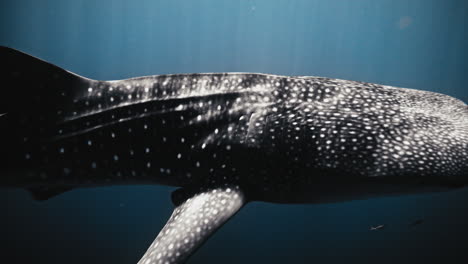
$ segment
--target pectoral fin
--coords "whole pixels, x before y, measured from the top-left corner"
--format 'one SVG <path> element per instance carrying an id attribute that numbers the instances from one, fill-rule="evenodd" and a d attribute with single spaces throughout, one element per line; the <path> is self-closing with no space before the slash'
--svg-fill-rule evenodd
<path id="1" fill-rule="evenodd" d="M 139 264 L 174 263 L 182 263 L 212 234 L 241 208 L 245 203 L 245 198 L 239 187 L 226 187 L 212 188 L 195 193 L 177 206 L 166 224 L 139 262 Z"/>

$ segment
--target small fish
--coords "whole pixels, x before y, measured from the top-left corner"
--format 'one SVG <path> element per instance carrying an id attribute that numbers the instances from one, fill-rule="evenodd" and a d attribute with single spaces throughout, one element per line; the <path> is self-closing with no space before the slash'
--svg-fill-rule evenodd
<path id="1" fill-rule="evenodd" d="M 385 228 L 385 226 L 383 223 L 382 225 L 374 226 L 376 227 L 372 226 L 371 226 L 369 230 L 372 231 L 381 230 Z"/>
<path id="2" fill-rule="evenodd" d="M 412 227 L 423 223 L 424 221 L 424 219 L 418 219 L 414 221 L 409 224 L 410 227 Z"/>

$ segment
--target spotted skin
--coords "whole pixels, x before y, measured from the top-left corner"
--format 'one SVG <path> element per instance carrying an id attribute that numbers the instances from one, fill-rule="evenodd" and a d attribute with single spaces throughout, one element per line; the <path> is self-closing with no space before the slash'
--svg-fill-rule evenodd
<path id="1" fill-rule="evenodd" d="M 3 157 L 1 167 L 5 172 L 2 177 L 2 185 L 48 190 L 55 193 L 77 187 L 123 184 L 161 184 L 181 187 L 189 194 L 178 206 L 165 228 L 190 235 L 197 226 L 190 217 L 206 216 L 205 210 L 223 212 L 218 217 L 208 218 L 208 224 L 197 227 L 214 230 L 196 235 L 195 244 L 185 245 L 180 238 L 162 232 L 140 263 L 177 263 L 182 261 L 216 229 L 247 201 L 255 200 L 285 203 L 322 203 L 387 195 L 441 190 L 465 185 L 468 180 L 468 107 L 461 101 L 442 94 L 361 82 L 309 76 L 293 77 L 251 73 L 178 74 L 141 77 L 118 81 L 96 81 L 83 78 L 14 50 L 3 47 L 0 53 L 12 71 L 1 79 L 9 79 L 14 87 L 20 87 L 4 98 L 22 98 L 22 104 L 18 105 L 9 100 L 0 101 L 1 123 L 10 129 L 2 129 Z M 236 190 L 237 197 L 228 195 L 220 200 L 211 190 L 222 192 L 227 185 Z M 231 208 L 221 203 L 223 199 L 236 206 Z M 198 201 L 196 209 L 192 201 Z"/>
<path id="2" fill-rule="evenodd" d="M 179 263 L 185 261 L 201 244 L 209 236 L 243 206 L 245 202 L 245 198 L 238 186 L 221 187 L 203 190 L 191 197 L 175 208 L 173 214 L 150 247 L 138 263 L 143 264 L 168 263 Z"/>

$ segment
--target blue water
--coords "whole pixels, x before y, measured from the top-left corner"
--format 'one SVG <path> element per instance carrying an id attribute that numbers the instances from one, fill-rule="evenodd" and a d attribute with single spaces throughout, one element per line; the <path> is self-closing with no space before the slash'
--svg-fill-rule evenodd
<path id="1" fill-rule="evenodd" d="M 303 0 L 299 1 L 275 0 L 204 0 L 129 1 L 119 0 L 84 1 L 44 0 L 1 0 L 0 5 L 0 44 L 21 50 L 79 74 L 94 79 L 118 79 L 153 74 L 226 71 L 259 72 L 287 75 L 313 75 L 371 82 L 440 92 L 468 101 L 468 2 L 449 0 Z M 416 195 L 319 205 L 282 205 L 263 203 L 250 203 L 221 229 L 194 255 L 189 263 L 462 263 L 468 256 L 463 250 L 468 248 L 468 188 L 446 193 Z M 25 190 L 0 190 L 0 256 L 16 259 L 13 263 L 136 263 L 164 224 L 173 209 L 169 196 L 173 188 L 161 186 L 122 186 L 118 187 L 79 189 L 71 191 L 45 202 L 35 202 Z M 371 232 L 368 227 L 385 223 L 385 229 Z M 425 221 L 411 228 L 407 224 L 421 218 Z M 448 256 L 459 256 L 458 261 L 447 261 Z"/>

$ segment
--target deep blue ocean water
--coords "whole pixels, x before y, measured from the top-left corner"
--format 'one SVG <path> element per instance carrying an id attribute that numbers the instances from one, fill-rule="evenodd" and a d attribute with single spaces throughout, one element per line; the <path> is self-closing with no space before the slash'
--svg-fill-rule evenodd
<path id="1" fill-rule="evenodd" d="M 286 75 L 312 75 L 371 82 L 441 92 L 468 101 L 468 2 L 463 0 L 302 0 L 298 1 L 276 0 L 167 0 L 163 1 L 85 0 L 1 0 L 0 5 L 0 44 L 21 50 L 71 71 L 93 79 L 122 79 L 136 76 L 173 73 L 214 72 L 259 72 Z M 256 202 L 247 205 L 209 240 L 191 259 L 189 263 L 465 263 L 468 257 L 468 188 L 447 193 L 425 194 L 318 205 L 282 205 Z M 121 186 L 73 190 L 44 202 L 35 202 L 25 190 L 0 190 L 0 263 L 136 263 L 159 232 L 172 211 L 170 193 L 174 188 L 162 186 Z M 385 230 L 369 231 L 369 227 L 385 223 Z M 409 223 L 424 218 L 423 223 L 410 228 Z"/>

